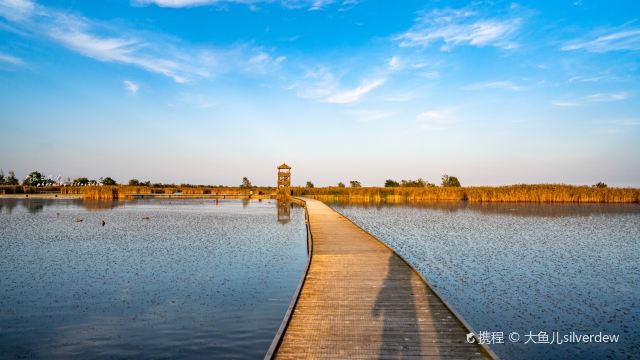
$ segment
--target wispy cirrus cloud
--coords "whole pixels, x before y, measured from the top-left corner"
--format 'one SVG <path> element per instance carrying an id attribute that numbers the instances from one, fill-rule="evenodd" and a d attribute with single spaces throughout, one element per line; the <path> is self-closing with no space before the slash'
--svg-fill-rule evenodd
<path id="1" fill-rule="evenodd" d="M 564 51 L 581 50 L 597 53 L 615 51 L 636 51 L 640 50 L 640 28 L 630 28 L 599 30 L 595 33 L 587 37 L 570 41 L 564 44 L 560 49 Z"/>
<path id="2" fill-rule="evenodd" d="M 510 81 L 491 81 L 487 82 L 481 82 L 477 83 L 469 84 L 463 87 L 464 90 L 469 90 L 473 91 L 477 90 L 494 89 L 501 89 L 513 91 L 517 91 L 522 90 L 522 87 Z"/>
<path id="3" fill-rule="evenodd" d="M 574 100 L 555 100 L 551 102 L 552 105 L 558 107 L 575 107 L 587 104 L 588 103 L 613 102 L 622 101 L 630 98 L 633 95 L 629 92 L 625 91 L 618 91 L 620 92 L 600 93 L 596 93 L 580 97 Z"/>
<path id="4" fill-rule="evenodd" d="M 123 86 L 126 91 L 134 95 L 138 92 L 140 88 L 139 84 L 136 83 L 130 80 L 124 80 L 123 82 Z"/>
<path id="5" fill-rule="evenodd" d="M 511 49 L 517 47 L 517 43 L 512 39 L 522 25 L 522 19 L 517 17 L 496 18 L 492 17 L 484 17 L 477 11 L 469 7 L 460 9 L 444 9 L 436 10 L 423 14 L 416 19 L 414 25 L 407 31 L 395 37 L 395 40 L 399 41 L 401 47 L 427 47 L 436 42 L 442 43 L 440 49 L 445 51 L 461 45 L 467 45 L 480 47 L 491 46 L 506 49 Z"/>
<path id="6" fill-rule="evenodd" d="M 365 80 L 358 86 L 352 89 L 339 90 L 334 93 L 325 100 L 330 103 L 343 104 L 351 103 L 355 102 L 359 100 L 366 94 L 379 87 L 385 83 L 385 79 L 379 78 L 377 79 Z"/>
<path id="7" fill-rule="evenodd" d="M 455 122 L 455 120 L 452 116 L 453 112 L 453 109 L 447 108 L 432 110 L 419 113 L 416 117 L 416 121 L 421 128 L 428 131 L 432 131 L 443 130 L 445 129 Z"/>
<path id="8" fill-rule="evenodd" d="M 329 103 L 340 104 L 348 104 L 357 102 L 367 94 L 385 83 L 386 79 L 383 77 L 362 79 L 359 86 L 352 88 L 347 88 L 341 85 L 339 77 L 324 67 L 318 67 L 309 71 L 298 81 L 287 87 L 288 90 L 296 90 L 296 95 L 301 98 L 314 99 Z"/>
<path id="9" fill-rule="evenodd" d="M 624 92 L 604 93 L 597 93 L 586 96 L 585 99 L 592 102 L 609 102 L 620 101 L 625 100 L 631 97 L 631 93 L 622 91 Z"/>
<path id="10" fill-rule="evenodd" d="M 131 65 L 153 73 L 161 74 L 172 79 L 178 83 L 185 83 L 200 78 L 207 78 L 221 72 L 243 72 L 262 71 L 269 65 L 272 71 L 283 61 L 283 57 L 273 57 L 258 47 L 239 45 L 226 49 L 197 48 L 186 45 L 175 39 L 158 34 L 137 32 L 121 26 L 116 27 L 109 24 L 94 21 L 82 16 L 40 5 L 28 0 L 0 0 L 0 15 L 9 21 L 25 34 L 50 40 L 84 56 L 100 61 Z"/>
<path id="11" fill-rule="evenodd" d="M 286 8 L 294 9 L 305 8 L 312 11 L 321 10 L 337 1 L 331 0 L 132 0 L 131 3 L 136 6 L 141 6 L 154 5 L 167 8 L 185 8 L 203 6 L 230 4 L 242 4 L 247 5 L 253 8 L 260 4 L 270 4 L 274 3 Z M 347 7 L 353 7 L 359 3 L 353 0 L 346 0 L 342 2 L 341 10 Z"/>
<path id="12" fill-rule="evenodd" d="M 3 63 L 8 64 L 14 66 L 23 66 L 27 64 L 21 59 L 12 55 L 0 52 L 0 63 Z"/>
<path id="13" fill-rule="evenodd" d="M 394 70 L 399 70 L 403 67 L 403 63 L 399 56 L 393 56 L 387 62 L 389 69 Z"/>
<path id="14" fill-rule="evenodd" d="M 19 20 L 25 17 L 30 15 L 35 9 L 35 4 L 30 0 L 2 0 L 0 3 L 0 15 L 10 20 Z"/>
<path id="15" fill-rule="evenodd" d="M 580 103 L 575 101 L 557 100 L 555 100 L 551 102 L 552 105 L 556 107 L 575 107 L 580 105 Z"/>

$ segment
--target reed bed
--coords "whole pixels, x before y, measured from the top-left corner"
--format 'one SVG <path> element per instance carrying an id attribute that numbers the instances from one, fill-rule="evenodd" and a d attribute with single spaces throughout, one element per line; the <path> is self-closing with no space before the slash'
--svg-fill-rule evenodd
<path id="1" fill-rule="evenodd" d="M 0 185 L 0 194 L 30 194 L 47 193 L 51 193 L 58 192 L 60 188 L 59 186 L 46 186 L 40 187 L 34 186 L 12 185 Z"/>
<path id="2" fill-rule="evenodd" d="M 59 190 L 61 194 L 77 195 L 81 195 L 84 199 L 105 200 L 121 199 L 125 198 L 129 195 L 136 194 L 152 194 L 152 188 L 144 186 L 84 186 L 82 187 L 63 187 Z"/>
<path id="3" fill-rule="evenodd" d="M 598 188 L 586 186 L 578 186 L 558 184 L 542 184 L 540 185 L 515 185 L 491 187 L 487 186 L 475 187 L 424 187 L 420 188 L 408 187 L 381 188 L 377 187 L 347 188 L 332 187 L 324 188 L 294 188 L 294 195 L 311 197 L 324 201 L 338 201 L 354 203 L 411 203 L 435 201 L 503 202 L 572 203 L 640 203 L 640 189 L 632 188 Z"/>
<path id="4" fill-rule="evenodd" d="M 71 187 L 64 187 L 60 188 L 60 194 L 81 195 L 85 199 L 103 200 L 124 199 L 131 195 L 140 194 L 173 194 L 196 195 L 213 195 L 217 194 L 224 195 L 232 195 L 245 196 L 250 194 L 257 195 L 268 195 L 275 191 L 271 188 L 254 188 L 248 189 L 244 188 L 214 187 L 159 187 L 137 186 L 122 186 L 93 186 Z"/>

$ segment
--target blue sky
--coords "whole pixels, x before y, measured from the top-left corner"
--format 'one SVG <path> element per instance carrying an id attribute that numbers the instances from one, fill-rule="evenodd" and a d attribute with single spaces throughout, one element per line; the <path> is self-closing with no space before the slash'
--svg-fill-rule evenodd
<path id="1" fill-rule="evenodd" d="M 483 1 L 263 0 L 166 0 L 56 1 L 0 0 L 0 167 L 23 176 L 33 168 L 53 176 L 97 178 L 110 175 L 122 183 L 133 177 L 152 181 L 237 185 L 243 175 L 264 186 L 275 183 L 275 167 L 284 161 L 293 166 L 293 183 L 312 181 L 318 186 L 359 179 L 364 185 L 381 185 L 386 178 L 411 179 L 421 177 L 437 183 L 442 173 L 457 175 L 464 185 L 527 183 L 559 183 L 592 184 L 600 180 L 617 186 L 640 186 L 640 1 L 542 1 L 520 2 Z"/>

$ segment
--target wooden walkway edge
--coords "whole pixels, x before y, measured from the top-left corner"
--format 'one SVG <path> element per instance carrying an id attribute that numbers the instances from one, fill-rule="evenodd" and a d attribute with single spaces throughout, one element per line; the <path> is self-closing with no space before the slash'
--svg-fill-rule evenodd
<path id="1" fill-rule="evenodd" d="M 295 199 L 304 202 L 307 224 L 309 257 L 306 268 L 279 330 L 264 359 L 311 359 L 420 358 L 444 358 L 475 359 L 498 358 L 487 346 L 466 343 L 466 335 L 471 329 L 410 264 L 382 242 L 320 201 L 309 199 Z"/>

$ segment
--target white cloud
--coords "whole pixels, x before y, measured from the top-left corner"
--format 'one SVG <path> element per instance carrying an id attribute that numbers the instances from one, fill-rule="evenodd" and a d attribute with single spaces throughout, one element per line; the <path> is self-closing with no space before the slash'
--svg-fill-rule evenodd
<path id="1" fill-rule="evenodd" d="M 218 0 L 133 0 L 132 3 L 136 5 L 148 5 L 153 4 L 162 7 L 174 8 L 191 7 L 198 6 L 216 4 L 222 2 Z M 247 3 L 251 3 L 244 1 L 228 1 L 226 2 Z"/>
<path id="2" fill-rule="evenodd" d="M 589 38 L 570 41 L 561 47 L 561 50 L 567 51 L 576 50 L 583 50 L 597 53 L 613 51 L 636 51 L 640 50 L 640 28 L 627 28 L 627 29 L 600 31 L 600 34 L 590 36 Z"/>
<path id="3" fill-rule="evenodd" d="M 509 81 L 492 81 L 490 82 L 485 82 L 470 84 L 463 87 L 464 90 L 475 90 L 496 89 L 503 89 L 507 90 L 516 91 L 522 90 L 522 87 Z"/>
<path id="4" fill-rule="evenodd" d="M 247 62 L 247 67 L 246 67 L 249 72 L 262 73 L 270 73 L 277 69 L 281 63 L 283 63 L 287 58 L 283 56 L 274 57 L 267 53 L 257 49 L 257 53 L 249 58 Z"/>
<path id="5" fill-rule="evenodd" d="M 35 9 L 34 3 L 30 0 L 0 0 L 0 15 L 10 20 L 19 20 L 23 19 L 31 14 Z"/>
<path id="6" fill-rule="evenodd" d="M 296 96 L 301 98 L 314 99 L 325 99 L 335 91 L 338 86 L 338 81 L 335 75 L 327 69 L 323 67 L 319 67 L 309 71 L 308 70 L 298 82 L 294 83 L 287 87 L 288 90 L 296 89 Z"/>
<path id="7" fill-rule="evenodd" d="M 481 47 L 486 46 L 492 46 L 507 49 L 516 48 L 517 44 L 513 41 L 513 37 L 520 27 L 522 22 L 520 18 L 499 19 L 495 18 L 483 18 L 475 11 L 468 8 L 456 10 L 452 9 L 436 10 L 425 14 L 417 18 L 414 25 L 407 31 L 395 38 L 402 47 L 426 47 L 437 41 L 442 42 L 441 50 L 449 50 L 460 45 L 469 45 Z"/>
<path id="8" fill-rule="evenodd" d="M 360 110 L 355 110 L 350 112 L 357 120 L 361 122 L 365 122 L 374 121 L 382 119 L 387 118 L 393 114 L 379 110 L 372 110 L 362 109 Z"/>
<path id="9" fill-rule="evenodd" d="M 588 77 L 584 76 L 575 76 L 570 78 L 568 81 L 571 82 L 596 82 L 606 80 L 612 80 L 615 78 L 608 76 L 592 76 Z"/>
<path id="10" fill-rule="evenodd" d="M 360 85 L 352 89 L 346 89 L 341 86 L 339 77 L 324 67 L 318 67 L 314 69 L 306 72 L 304 76 L 296 82 L 286 87 L 287 90 L 296 90 L 296 96 L 301 98 L 314 99 L 330 103 L 341 104 L 346 104 L 353 103 L 359 100 L 368 93 L 384 84 L 385 78 L 364 79 Z"/>
<path id="11" fill-rule="evenodd" d="M 556 100 L 555 100 L 551 102 L 552 105 L 558 107 L 575 107 L 580 105 L 580 103 L 572 101 Z"/>
<path id="12" fill-rule="evenodd" d="M 388 60 L 388 67 L 392 70 L 396 70 L 400 69 L 402 65 L 399 57 L 398 56 L 394 56 Z"/>
<path id="13" fill-rule="evenodd" d="M 129 80 L 125 80 L 124 79 L 123 84 L 124 89 L 132 94 L 137 94 L 137 91 L 138 93 L 140 87 L 139 84 Z"/>
<path id="14" fill-rule="evenodd" d="M 618 92 L 614 93 L 597 93 L 586 96 L 586 100 L 593 102 L 609 102 L 620 101 L 630 98 L 631 94 L 627 92 Z"/>
<path id="15" fill-rule="evenodd" d="M 329 96 L 325 101 L 332 103 L 343 104 L 352 103 L 357 101 L 363 96 L 373 90 L 384 84 L 385 79 L 375 79 L 371 80 L 366 80 L 359 86 L 353 89 L 345 90 L 341 90 Z"/>
<path id="16" fill-rule="evenodd" d="M 321 10 L 327 6 L 335 2 L 334 0 L 131 0 L 132 4 L 138 6 L 154 5 L 167 8 L 184 8 L 202 6 L 207 6 L 221 4 L 244 4 L 248 6 L 253 10 L 257 9 L 257 5 L 263 3 L 267 4 L 272 3 L 276 3 L 283 7 L 293 9 L 302 8 L 306 8 L 312 11 Z M 342 3 L 342 6 L 355 6 L 359 2 L 352 0 L 347 0 Z"/>
<path id="17" fill-rule="evenodd" d="M 37 36 L 49 39 L 79 54 L 104 62 L 111 62 L 135 66 L 144 70 L 166 76 L 179 83 L 184 83 L 200 78 L 207 78 L 216 73 L 227 72 L 261 72 L 270 65 L 276 65 L 284 61 L 285 57 L 273 57 L 258 48 L 239 45 L 225 49 L 196 48 L 187 46 L 176 39 L 153 33 L 139 33 L 122 26 L 117 27 L 93 21 L 81 16 L 30 3 L 31 7 L 24 5 L 24 0 L 0 0 L 0 14 L 30 36 Z M 24 11 L 19 18 L 6 14 Z"/>
<path id="18" fill-rule="evenodd" d="M 334 0 L 313 0 L 309 9 L 310 10 L 314 11 L 315 10 L 321 10 L 326 6 L 334 2 L 332 1 Z"/>
<path id="19" fill-rule="evenodd" d="M 15 66 L 24 66 L 25 62 L 21 59 L 17 57 L 7 54 L 0 52 L 0 62 Z"/>
<path id="20" fill-rule="evenodd" d="M 451 109 L 441 109 L 437 110 L 426 111 L 421 113 L 416 116 L 416 121 L 422 129 L 430 131 L 442 130 L 447 128 L 451 124 L 455 121 L 451 116 L 454 110 Z"/>

